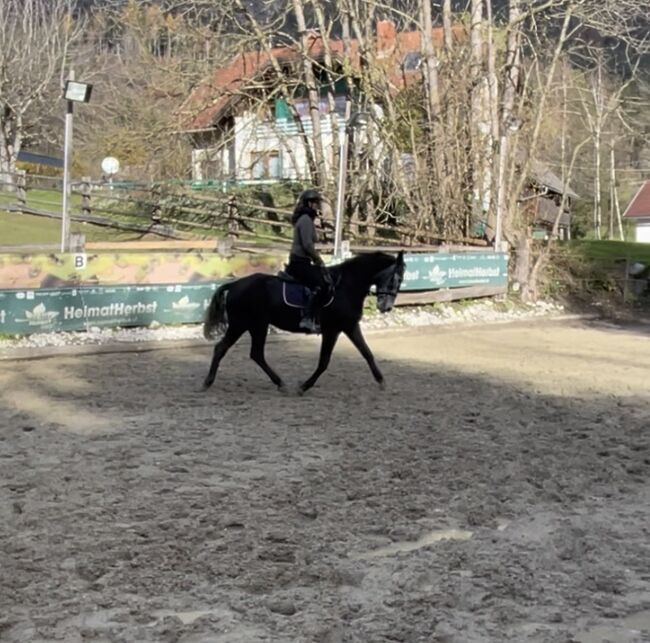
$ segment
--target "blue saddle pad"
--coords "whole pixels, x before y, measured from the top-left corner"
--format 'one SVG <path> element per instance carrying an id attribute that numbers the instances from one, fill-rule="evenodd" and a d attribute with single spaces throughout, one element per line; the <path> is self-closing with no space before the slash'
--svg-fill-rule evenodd
<path id="1" fill-rule="evenodd" d="M 311 293 L 310 289 L 298 283 L 286 282 L 286 281 L 282 283 L 283 289 L 283 295 L 284 303 L 290 307 L 301 308 L 306 307 L 308 301 Z"/>

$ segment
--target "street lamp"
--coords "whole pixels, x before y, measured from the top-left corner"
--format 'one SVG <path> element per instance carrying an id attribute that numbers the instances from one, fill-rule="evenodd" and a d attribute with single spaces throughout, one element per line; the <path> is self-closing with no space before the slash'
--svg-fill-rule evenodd
<path id="1" fill-rule="evenodd" d="M 509 133 L 515 133 L 520 129 L 522 122 L 518 119 L 511 117 L 504 126 L 500 139 L 499 148 L 499 163 L 497 185 L 496 218 L 494 245 L 495 252 L 500 252 L 502 243 L 503 214 L 505 197 L 505 165 L 508 152 L 508 137 Z"/>
<path id="2" fill-rule="evenodd" d="M 72 152 L 72 133 L 74 105 L 75 102 L 85 103 L 89 102 L 92 90 L 92 85 L 87 83 L 79 82 L 74 80 L 74 71 L 71 70 L 68 79 L 65 84 L 63 96 L 67 103 L 65 122 L 64 143 L 64 168 L 63 191 L 61 226 L 61 252 L 65 252 L 69 250 L 69 211 L 70 189 L 70 163 Z"/>
<path id="3" fill-rule="evenodd" d="M 337 261 L 342 259 L 342 241 L 343 215 L 345 196 L 345 191 L 346 175 L 350 135 L 353 130 L 364 127 L 368 124 L 368 114 L 364 112 L 355 112 L 350 117 L 343 128 L 339 130 L 339 168 L 335 226 L 334 251 L 334 259 Z"/>

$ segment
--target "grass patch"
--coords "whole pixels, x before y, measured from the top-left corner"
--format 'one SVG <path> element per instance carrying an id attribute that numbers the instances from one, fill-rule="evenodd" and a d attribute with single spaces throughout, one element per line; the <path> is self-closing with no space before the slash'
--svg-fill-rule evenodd
<path id="1" fill-rule="evenodd" d="M 62 192 L 57 190 L 37 189 L 29 189 L 26 193 L 26 205 L 31 208 L 49 211 L 60 211 L 62 204 Z M 0 207 L 4 204 L 17 204 L 16 192 L 0 192 Z M 80 209 L 82 200 L 81 195 L 73 193 L 70 199 L 70 207 L 73 209 Z"/>
<path id="2" fill-rule="evenodd" d="M 10 246 L 52 244 L 60 243 L 61 235 L 60 221 L 44 217 L 10 212 L 0 211 L 0 245 Z M 84 234 L 87 241 L 128 241 L 149 238 L 156 239 L 155 235 L 151 236 L 144 236 L 140 233 L 132 231 L 125 231 L 72 221 L 72 232 Z"/>
<path id="3" fill-rule="evenodd" d="M 634 262 L 650 263 L 650 244 L 637 243 L 633 242 L 587 240 L 569 243 L 566 247 L 570 253 L 574 253 L 588 260 L 612 264 L 621 261 L 628 259 Z"/>
<path id="4" fill-rule="evenodd" d="M 626 308 L 645 308 L 650 300 L 647 293 L 634 294 L 633 289 L 634 285 L 627 273 L 628 266 L 638 263 L 650 266 L 650 245 L 632 242 L 587 240 L 558 245 L 553 251 L 545 271 L 544 290 L 548 297 L 565 299 L 569 305 L 575 304 L 580 307 L 596 305 L 607 311 L 621 311 Z"/>
<path id="5" fill-rule="evenodd" d="M 159 206 L 160 223 L 198 238 L 222 238 L 227 234 L 226 205 L 202 200 L 191 193 L 183 194 L 168 194 L 163 191 Z M 91 193 L 91 214 L 122 224 L 151 225 L 154 203 L 151 194 L 145 190 L 123 191 L 98 190 Z M 267 222 L 239 221 L 239 240 L 263 245 L 277 241 L 290 241 L 293 230 L 276 225 L 272 219 Z M 29 189 L 26 194 L 26 204 L 29 208 L 49 212 L 60 212 L 62 205 L 62 195 L 60 191 L 44 189 Z M 34 235 L 27 234 L 28 240 L 24 240 L 24 234 L 19 241 L 4 240 L 6 230 L 0 228 L 0 243 L 4 245 L 30 243 L 53 243 L 58 241 L 58 235 L 49 231 L 52 226 L 58 227 L 58 222 L 51 220 L 49 225 L 43 222 L 48 219 L 41 219 L 31 227 Z M 90 228 L 77 228 L 80 224 L 73 223 L 73 232 L 85 232 L 89 241 L 138 239 L 138 233 L 122 233 L 90 224 Z M 265 219 L 265 214 L 255 208 L 254 199 L 249 195 L 252 205 L 240 205 L 239 215 Z M 70 211 L 72 215 L 82 213 L 82 196 L 73 191 L 70 202 Z M 17 204 L 16 193 L 0 192 L 0 213 L 4 205 Z M 17 234 L 17 230 L 9 231 L 10 237 Z"/>

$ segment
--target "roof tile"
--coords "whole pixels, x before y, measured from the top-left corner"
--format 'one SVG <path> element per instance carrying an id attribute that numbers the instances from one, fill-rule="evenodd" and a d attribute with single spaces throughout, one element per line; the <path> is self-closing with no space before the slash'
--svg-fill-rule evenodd
<path id="1" fill-rule="evenodd" d="M 239 53 L 225 65 L 215 70 L 212 76 L 195 88 L 178 112 L 188 129 L 203 129 L 213 126 L 217 117 L 233 97 L 243 90 L 246 83 L 252 80 L 264 69 L 272 65 L 272 57 L 282 63 L 299 61 L 300 52 L 296 47 L 279 47 L 268 50 Z M 405 53 L 421 51 L 421 34 L 416 31 L 395 33 L 395 45 L 379 63 L 394 67 L 389 79 L 397 88 L 404 84 L 404 75 L 399 67 Z M 309 46 L 311 57 L 318 58 L 326 52 L 321 36 L 312 36 Z M 329 40 L 330 51 L 336 56 L 342 56 L 344 52 L 344 43 L 340 40 Z M 359 46 L 357 40 L 351 40 L 350 53 L 354 65 L 359 65 Z M 443 42 L 443 32 L 441 28 L 434 28 L 433 36 L 434 47 L 441 47 Z M 463 26 L 455 26 L 454 31 L 457 40 L 461 40 L 465 32 Z M 385 50 L 388 45 L 385 41 L 377 44 Z"/>
<path id="2" fill-rule="evenodd" d="M 628 206 L 624 214 L 624 217 L 629 218 L 650 218 L 650 180 L 647 180 L 640 188 Z"/>

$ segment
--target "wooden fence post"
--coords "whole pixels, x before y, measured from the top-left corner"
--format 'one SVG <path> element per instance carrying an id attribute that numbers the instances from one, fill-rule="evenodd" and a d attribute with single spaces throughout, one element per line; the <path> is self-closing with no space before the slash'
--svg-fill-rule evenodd
<path id="1" fill-rule="evenodd" d="M 236 197 L 232 196 L 228 201 L 227 210 L 227 237 L 230 239 L 237 239 L 239 232 L 239 223 L 237 217 L 238 210 L 237 206 Z"/>
<path id="2" fill-rule="evenodd" d="M 86 176 L 82 178 L 81 188 L 82 202 L 81 207 L 83 216 L 88 217 L 91 215 L 91 197 L 90 184 L 91 178 Z"/>
<path id="3" fill-rule="evenodd" d="M 219 239 L 217 243 L 217 252 L 219 255 L 227 257 L 232 256 L 232 238 L 228 237 L 224 239 Z"/>
<path id="4" fill-rule="evenodd" d="M 16 185 L 17 199 L 18 205 L 22 208 L 26 208 L 26 170 L 16 170 Z"/>
<path id="5" fill-rule="evenodd" d="M 71 233 L 70 236 L 70 249 L 69 249 L 71 253 L 85 253 L 85 235 L 81 233 Z"/>
<path id="6" fill-rule="evenodd" d="M 151 218 L 154 223 L 160 223 L 162 219 L 161 212 L 161 207 L 160 202 L 162 193 L 161 188 L 159 184 L 154 184 L 151 189 L 151 195 L 152 205 Z"/>

